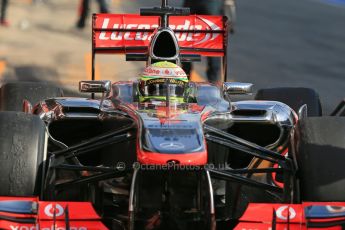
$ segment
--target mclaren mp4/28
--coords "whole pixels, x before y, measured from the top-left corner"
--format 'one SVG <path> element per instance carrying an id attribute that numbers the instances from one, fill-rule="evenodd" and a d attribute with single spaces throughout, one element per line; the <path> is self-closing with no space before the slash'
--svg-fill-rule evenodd
<path id="1" fill-rule="evenodd" d="M 177 101 L 171 90 L 172 81 L 163 78 L 164 93 L 159 100 L 142 100 L 139 81 L 116 82 L 112 84 L 108 81 L 80 81 L 80 92 L 91 93 L 89 98 L 64 97 L 60 89 L 50 85 L 39 83 L 8 83 L 1 86 L 0 115 L 0 196 L 0 229 L 218 229 L 290 229 L 325 228 L 340 229 L 345 223 L 345 158 L 345 134 L 344 101 L 331 116 L 322 116 L 320 101 L 316 92 L 307 88 L 279 88 L 258 90 L 254 100 L 231 101 L 234 94 L 250 94 L 252 85 L 247 83 L 224 82 L 221 86 L 209 83 L 183 82 L 183 98 Z M 229 24 L 224 16 L 189 15 L 188 9 L 171 7 L 163 0 L 160 7 L 141 9 L 140 15 L 118 14 L 97 14 L 93 16 L 93 65 L 97 53 L 121 53 L 126 55 L 127 61 L 145 61 L 148 67 L 162 62 L 178 66 L 183 62 L 200 60 L 200 56 L 218 56 L 223 58 L 224 76 L 226 76 L 226 48 Z"/>

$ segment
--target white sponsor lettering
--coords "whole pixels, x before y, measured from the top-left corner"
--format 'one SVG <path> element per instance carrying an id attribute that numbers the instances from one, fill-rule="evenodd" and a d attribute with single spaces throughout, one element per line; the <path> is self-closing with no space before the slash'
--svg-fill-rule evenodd
<path id="1" fill-rule="evenodd" d="M 62 206 L 58 204 L 55 204 L 53 207 L 53 204 L 49 204 L 45 207 L 44 212 L 48 217 L 53 217 L 54 215 L 54 208 L 55 210 L 55 216 L 58 217 L 62 215 L 63 215 L 64 211 L 64 210 Z"/>
<path id="2" fill-rule="evenodd" d="M 35 226 L 30 226 L 32 227 L 24 226 L 18 226 L 10 225 L 11 230 L 55 230 L 66 230 L 66 228 L 64 227 L 59 227 L 53 226 L 40 228 L 38 224 Z M 86 227 L 74 227 L 72 226 L 68 229 L 73 230 L 88 230 L 88 228 Z"/>
<path id="3" fill-rule="evenodd" d="M 106 32 L 104 31 L 103 30 L 100 34 L 99 39 L 102 40 L 108 40 L 109 38 L 110 37 L 106 37 Z M 105 18 L 102 25 L 102 29 L 104 29 L 108 28 L 109 20 L 107 17 L 106 20 Z"/>
<path id="4" fill-rule="evenodd" d="M 123 32 L 112 32 L 110 39 L 113 40 L 122 40 L 122 38 Z M 114 24 L 113 28 L 116 29 L 121 29 L 125 28 L 125 25 Z"/>
<path id="5" fill-rule="evenodd" d="M 296 212 L 293 208 L 286 205 L 280 207 L 276 210 L 276 214 L 278 218 L 283 220 L 287 220 L 288 218 L 288 216 L 290 220 L 295 218 L 296 216 Z M 284 211 L 288 212 L 289 213 L 284 213 Z"/>
<path id="6" fill-rule="evenodd" d="M 185 21 L 184 25 L 179 25 L 175 28 L 178 30 L 188 30 L 190 27 L 190 22 L 189 20 L 185 20 Z M 178 32 L 175 34 L 179 42 L 180 41 L 185 41 L 187 39 L 187 35 L 189 34 L 185 33 Z"/>
<path id="7" fill-rule="evenodd" d="M 148 32 L 137 32 L 135 36 L 135 40 L 147 40 L 148 38 Z M 140 24 L 138 27 L 139 31 L 141 29 L 150 29 L 150 25 L 148 24 Z"/>
<path id="8" fill-rule="evenodd" d="M 130 32 L 126 32 L 124 35 L 124 39 L 127 40 L 134 40 L 134 38 L 129 36 L 132 34 Z M 130 29 L 137 28 L 138 26 L 138 24 L 128 24 L 126 28 L 126 29 Z"/>
<path id="9" fill-rule="evenodd" d="M 129 41 L 133 40 L 140 41 L 151 41 L 152 33 L 149 37 L 149 33 L 140 31 L 138 32 L 125 32 L 121 31 L 113 32 L 106 31 L 102 31 L 99 35 L 99 40 L 110 40 L 117 41 L 124 40 Z M 208 33 L 204 33 L 196 32 L 198 33 L 188 32 L 178 32 L 175 34 L 179 42 L 186 41 L 190 42 L 197 41 L 196 45 L 212 40 L 216 39 L 221 33 L 214 33 L 212 34 Z M 169 27 L 174 30 L 211 30 L 221 30 L 221 28 L 210 20 L 200 17 L 199 18 L 204 24 L 191 25 L 191 20 L 185 20 L 183 24 L 175 25 L 170 25 Z M 139 29 L 154 29 L 158 28 L 158 24 L 149 25 L 151 24 L 110 24 L 110 18 L 104 18 L 101 29 L 107 29 L 111 28 L 118 29 L 133 29 L 131 30 Z"/>
<path id="10" fill-rule="evenodd" d="M 193 41 L 197 41 L 198 39 L 196 38 L 200 37 L 201 33 L 188 33 L 187 39 L 186 40 L 190 42 Z M 201 30 L 202 28 L 202 26 L 200 25 L 194 25 L 196 26 L 190 25 L 192 26 L 188 29 L 193 30 Z"/>

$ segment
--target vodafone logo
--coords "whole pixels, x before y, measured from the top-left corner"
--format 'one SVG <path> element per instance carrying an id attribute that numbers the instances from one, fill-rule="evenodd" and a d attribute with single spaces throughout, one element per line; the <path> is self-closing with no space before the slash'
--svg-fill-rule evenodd
<path id="1" fill-rule="evenodd" d="M 54 215 L 54 208 L 55 210 L 55 216 L 58 217 L 63 215 L 64 211 L 63 207 L 61 205 L 57 204 L 53 205 L 54 204 L 48 204 L 44 209 L 44 211 L 45 215 L 49 217 L 53 217 Z"/>
<path id="2" fill-rule="evenodd" d="M 296 216 L 296 212 L 293 208 L 286 205 L 284 206 L 279 207 L 276 211 L 276 215 L 279 219 L 283 220 L 287 220 L 289 216 L 289 218 L 290 220 L 295 218 Z"/>
<path id="3" fill-rule="evenodd" d="M 11 230 L 66 230 L 66 228 L 64 227 L 58 227 L 51 225 L 53 226 L 47 227 L 41 227 L 37 224 L 36 226 L 32 226 L 30 227 L 26 226 L 12 225 L 9 226 Z M 86 227 L 74 227 L 72 226 L 68 229 L 73 230 L 88 230 L 88 228 Z"/>
<path id="4" fill-rule="evenodd" d="M 99 40 L 104 41 L 110 40 L 113 41 L 150 41 L 153 33 L 145 32 L 131 32 L 115 31 L 117 32 L 102 31 L 98 37 Z M 169 27 L 173 30 L 206 30 L 213 31 L 222 30 L 219 26 L 210 20 L 206 19 L 207 18 L 197 17 L 198 23 L 191 23 L 191 21 L 186 19 L 183 23 L 175 24 L 170 24 Z M 195 45 L 201 44 L 210 41 L 214 40 L 222 34 L 218 33 L 202 33 L 194 32 L 196 33 L 186 32 L 177 32 L 175 34 L 179 42 L 187 41 L 188 42 L 196 42 Z M 104 18 L 101 22 L 101 29 L 129 29 L 134 30 L 151 29 L 155 29 L 159 27 L 157 24 L 139 24 L 131 23 L 127 24 L 111 23 L 111 18 Z"/>

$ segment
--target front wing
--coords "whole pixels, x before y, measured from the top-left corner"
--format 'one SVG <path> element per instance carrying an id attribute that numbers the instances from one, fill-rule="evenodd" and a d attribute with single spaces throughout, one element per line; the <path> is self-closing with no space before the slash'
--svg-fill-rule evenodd
<path id="1" fill-rule="evenodd" d="M 107 230 L 103 224 L 100 217 L 89 202 L 69 202 L 41 201 L 36 197 L 0 197 L 0 229 L 19 230 Z M 302 204 L 268 204 L 250 203 L 243 215 L 239 220 L 239 224 L 234 228 L 237 230 L 260 230 L 289 229 L 293 230 L 316 229 L 341 229 L 345 222 L 345 203 L 338 202 L 318 203 L 307 202 Z"/>

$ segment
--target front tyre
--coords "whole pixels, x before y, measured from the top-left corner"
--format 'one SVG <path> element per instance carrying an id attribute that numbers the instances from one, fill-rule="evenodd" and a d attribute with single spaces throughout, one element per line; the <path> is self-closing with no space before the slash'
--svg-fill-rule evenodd
<path id="1" fill-rule="evenodd" d="M 37 116 L 20 112 L 0 112 L 0 185 L 0 196 L 26 196 L 39 195 L 42 183 L 43 163 L 46 152 L 46 143 L 47 139 L 44 122 Z"/>
<path id="2" fill-rule="evenodd" d="M 313 117 L 300 120 L 297 129 L 297 135 L 296 157 L 298 168 L 298 177 L 300 181 L 301 199 L 303 201 L 345 201 L 345 195 L 344 191 L 345 185 L 345 172 L 344 168 L 345 156 L 345 117 Z"/>

